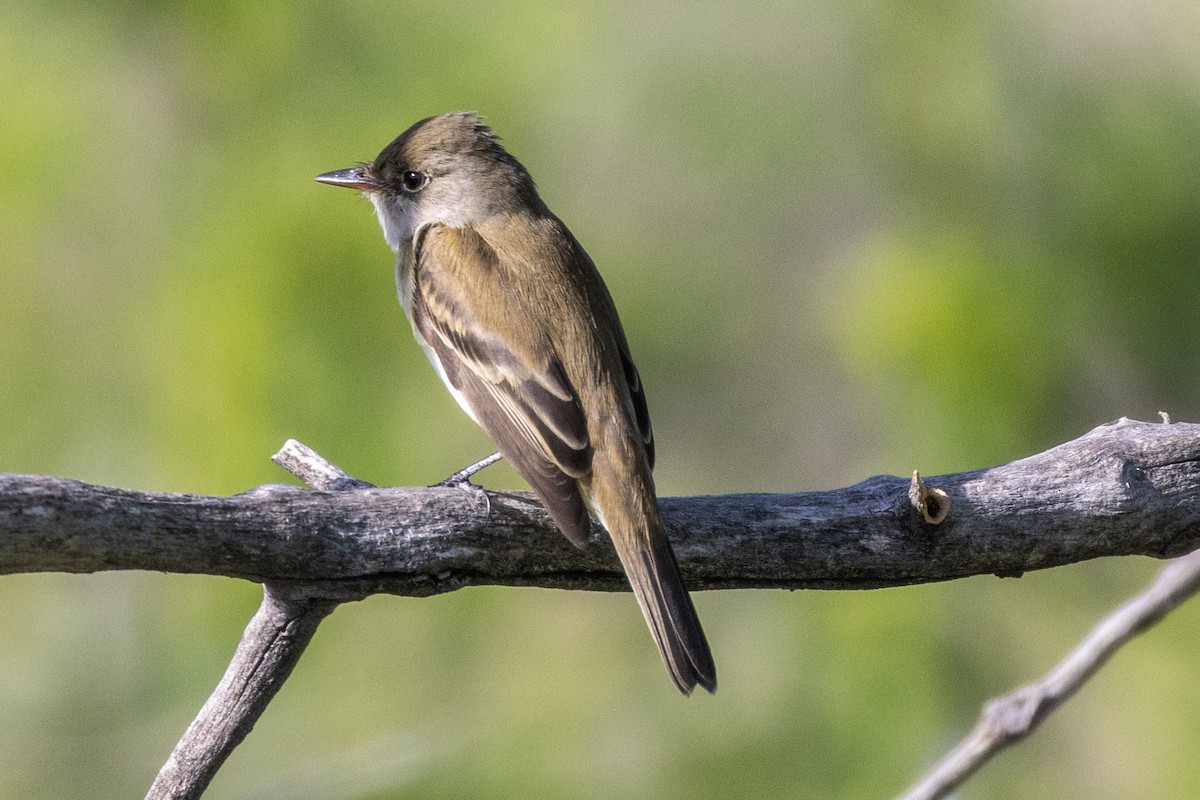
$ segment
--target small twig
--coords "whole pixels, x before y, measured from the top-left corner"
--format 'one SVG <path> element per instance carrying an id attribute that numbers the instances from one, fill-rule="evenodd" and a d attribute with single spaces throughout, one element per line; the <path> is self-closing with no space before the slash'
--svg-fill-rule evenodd
<path id="1" fill-rule="evenodd" d="M 973 730 L 931 770 L 899 800 L 934 800 L 945 797 L 1001 750 L 1026 738 L 1047 716 L 1072 695 L 1125 643 L 1154 624 L 1200 589 L 1200 554 L 1199 550 L 1170 562 L 1162 568 L 1147 589 L 1124 604 L 1098 624 L 1082 642 L 1045 677 L 986 703 Z"/>
<path id="2" fill-rule="evenodd" d="M 272 461 L 295 475 L 314 489 L 329 491 L 342 491 L 356 489 L 374 488 L 374 485 L 351 476 L 337 466 L 327 461 L 312 449 L 294 439 L 288 439 L 280 450 L 271 457 Z"/>

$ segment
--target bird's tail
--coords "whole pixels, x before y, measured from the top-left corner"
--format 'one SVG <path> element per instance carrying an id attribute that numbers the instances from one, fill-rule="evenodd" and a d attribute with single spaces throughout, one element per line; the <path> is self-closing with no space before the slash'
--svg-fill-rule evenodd
<path id="1" fill-rule="evenodd" d="M 594 472 L 593 504 L 612 540 L 627 577 L 669 673 L 680 691 L 689 696 L 697 684 L 712 694 L 716 689 L 716 672 L 710 649 L 669 543 L 650 481 L 634 480 L 635 485 L 613 486 L 611 492 L 605 491 L 603 469 Z"/>

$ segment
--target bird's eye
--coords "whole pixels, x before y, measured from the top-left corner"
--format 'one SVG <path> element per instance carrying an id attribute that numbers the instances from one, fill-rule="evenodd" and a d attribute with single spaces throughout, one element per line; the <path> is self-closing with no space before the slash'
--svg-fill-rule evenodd
<path id="1" fill-rule="evenodd" d="M 428 177 L 423 173 L 417 171 L 407 170 L 401 176 L 401 183 L 404 189 L 409 192 L 416 192 L 423 188 L 428 182 Z"/>

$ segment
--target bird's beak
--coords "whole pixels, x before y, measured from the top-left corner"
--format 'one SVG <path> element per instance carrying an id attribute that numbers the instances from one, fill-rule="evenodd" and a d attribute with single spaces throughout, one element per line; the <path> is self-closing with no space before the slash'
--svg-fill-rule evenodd
<path id="1" fill-rule="evenodd" d="M 369 191 L 379 188 L 378 184 L 367 172 L 367 167 L 359 166 L 326 173 L 317 176 L 315 180 L 326 184 L 356 189 L 363 191 Z"/>

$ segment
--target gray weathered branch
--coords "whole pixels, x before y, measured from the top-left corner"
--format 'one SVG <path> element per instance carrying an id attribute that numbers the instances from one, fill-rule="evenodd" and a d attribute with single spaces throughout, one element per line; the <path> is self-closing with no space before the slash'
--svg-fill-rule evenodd
<path id="1" fill-rule="evenodd" d="M 1124 604 L 1094 627 L 1085 639 L 1047 675 L 985 704 L 977 723 L 969 734 L 902 796 L 899 800 L 938 800 L 946 797 L 1000 751 L 1022 740 L 1032 733 L 1046 717 L 1074 694 L 1120 647 L 1151 626 L 1200 590 L 1200 549 L 1164 565 L 1146 590 Z"/>
<path id="2" fill-rule="evenodd" d="M 194 800 L 200 797 L 224 761 L 245 738 L 292 671 L 322 621 L 336 606 L 335 602 L 311 598 L 306 591 L 279 591 L 267 583 L 262 604 L 247 627 L 230 664 L 220 682 L 174 749 L 147 793 L 146 800 Z"/>
<path id="3" fill-rule="evenodd" d="M 339 603 L 379 592 L 425 596 L 474 584 L 528 585 L 572 589 L 623 589 L 628 587 L 604 536 L 582 552 L 566 543 L 528 492 L 474 492 L 459 488 L 381 489 L 354 478 L 291 441 L 275 459 L 319 491 L 272 484 L 232 497 L 135 492 L 44 476 L 0 475 L 0 573 L 140 569 L 237 577 L 264 583 L 264 603 L 250 623 L 224 677 L 176 747 L 146 797 L 155 800 L 198 799 L 225 758 L 245 737 L 290 672 L 323 618 Z M 871 588 L 942 580 L 987 573 L 1007 576 L 1096 557 L 1137 554 L 1169 558 L 1200 547 L 1200 425 L 1119 421 L 1043 453 L 996 468 L 930 478 L 876 477 L 844 489 L 816 493 L 737 495 L 662 499 L 661 504 L 682 570 L 691 588 Z M 961 763 L 931 779 L 935 787 L 953 786 L 979 764 L 978 760 Z M 1074 689 L 1054 684 L 1028 729 Z M 1099 660 L 1074 676 L 1084 680 Z M 984 721 L 981 735 L 996 737 Z"/>
<path id="4" fill-rule="evenodd" d="M 251 730 L 292 671 L 322 621 L 338 604 L 323 597 L 318 584 L 297 583 L 280 586 L 264 583 L 262 604 L 248 625 L 222 679 L 173 750 L 148 791 L 145 800 L 199 800 L 220 767 Z M 354 478 L 292 439 L 272 458 L 314 488 L 329 491 L 345 491 L 372 487 L 369 483 Z"/>
<path id="5" fill-rule="evenodd" d="M 1102 556 L 1126 555 L 1175 556 L 1200 546 L 1200 424 L 1120 421 L 1040 454 L 991 469 L 921 479 L 928 487 L 944 491 L 951 510 L 941 524 L 929 524 L 910 498 L 910 479 L 882 476 L 839 490 L 790 494 L 746 494 L 662 499 L 662 507 L 681 567 L 691 588 L 866 588 L 927 582 L 991 573 L 1006 576 Z M 335 598 L 380 592 L 423 596 L 474 584 L 530 585 L 574 589 L 623 589 L 627 586 L 604 536 L 580 552 L 556 532 L 531 494 L 493 491 L 487 497 L 457 488 L 378 488 L 332 492 L 271 485 L 230 497 L 139 492 L 101 487 L 56 477 L 0 475 L 0 574 L 41 571 L 86 572 L 133 569 L 232 576 L 260 582 L 323 581 Z"/>

